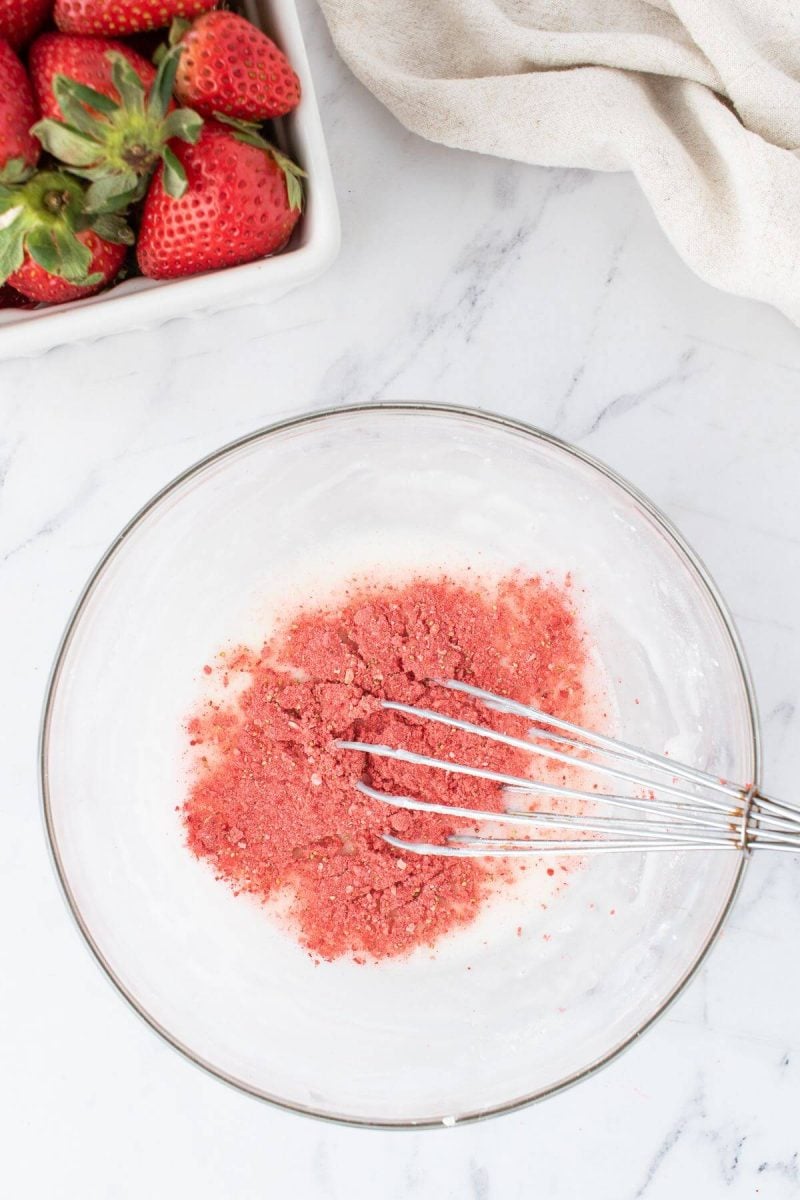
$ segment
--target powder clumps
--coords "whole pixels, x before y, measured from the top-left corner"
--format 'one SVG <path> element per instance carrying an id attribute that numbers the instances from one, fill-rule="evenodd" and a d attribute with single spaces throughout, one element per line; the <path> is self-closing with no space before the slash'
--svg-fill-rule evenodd
<path id="1" fill-rule="evenodd" d="M 208 698 L 187 723 L 195 760 L 189 792 L 182 810 L 189 848 L 235 889 L 266 900 L 288 900 L 288 921 L 302 945 L 324 960 L 348 955 L 360 962 L 405 954 L 473 921 L 483 901 L 511 869 L 500 860 L 457 859 L 403 853 L 382 840 L 387 831 L 404 840 L 440 844 L 456 829 L 471 830 L 464 820 L 388 807 L 363 795 L 353 787 L 359 779 L 382 791 L 438 803 L 496 811 L 505 806 L 499 783 L 338 749 L 336 740 L 364 740 L 516 775 L 529 774 L 533 761 L 524 751 L 381 708 L 382 698 L 418 705 L 524 737 L 529 723 L 520 718 L 491 712 L 469 697 L 443 688 L 433 681 L 453 678 L 540 707 L 560 717 L 580 721 L 584 706 L 585 639 L 570 598 L 570 586 L 514 575 L 494 584 L 416 577 L 404 584 L 352 587 L 341 604 L 297 610 L 258 651 L 243 648 L 223 655 L 215 672 L 225 686 L 237 679 L 236 698 Z"/>

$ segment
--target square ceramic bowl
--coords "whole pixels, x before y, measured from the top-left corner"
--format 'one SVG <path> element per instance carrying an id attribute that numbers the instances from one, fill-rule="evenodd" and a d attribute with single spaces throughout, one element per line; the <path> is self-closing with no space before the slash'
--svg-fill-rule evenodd
<path id="1" fill-rule="evenodd" d="M 198 276 L 169 281 L 133 278 L 95 296 L 62 306 L 0 311 L 0 358 L 31 355 L 67 342 L 88 341 L 127 330 L 148 328 L 184 314 L 215 311 L 241 303 L 274 299 L 325 271 L 335 259 L 340 245 L 339 216 L 318 107 L 311 79 L 308 60 L 294 0 L 244 0 L 243 13 L 277 42 L 287 55 L 302 81 L 302 101 L 296 110 L 275 124 L 275 140 L 295 158 L 308 174 L 305 213 L 287 249 L 273 257 Z"/>

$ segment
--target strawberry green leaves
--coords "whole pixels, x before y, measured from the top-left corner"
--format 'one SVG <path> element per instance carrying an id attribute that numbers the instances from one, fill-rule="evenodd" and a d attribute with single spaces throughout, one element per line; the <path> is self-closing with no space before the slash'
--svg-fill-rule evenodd
<path id="1" fill-rule="evenodd" d="M 289 206 L 291 210 L 302 210 L 303 202 L 303 186 L 301 180 L 306 177 L 306 172 L 274 146 L 268 144 L 271 155 L 284 174 L 286 183 Z"/>
<path id="2" fill-rule="evenodd" d="M 101 279 L 90 271 L 92 252 L 77 236 L 90 229 L 105 240 L 119 244 L 132 244 L 133 233 L 121 217 L 113 215 L 91 215 L 85 208 L 85 185 L 65 171 L 40 171 L 24 184 L 13 186 L 0 185 L 0 285 L 18 271 L 27 255 L 46 272 L 80 286 L 91 286 Z"/>
<path id="3" fill-rule="evenodd" d="M 0 281 L 4 282 L 22 263 L 24 255 L 24 230 L 20 221 L 22 207 L 14 201 L 14 196 L 10 189 L 0 186 Z"/>
<path id="4" fill-rule="evenodd" d="M 77 240 L 69 229 L 63 226 L 56 226 L 49 228 L 38 226 L 29 233 L 26 242 L 26 248 L 32 259 L 50 275 L 56 275 L 72 283 L 83 285 L 91 285 L 99 281 L 99 277 L 90 274 L 91 252 L 87 247 Z"/>
<path id="5" fill-rule="evenodd" d="M 34 168 L 23 157 L 16 157 L 8 160 L 0 170 L 0 185 L 5 184 L 12 184 L 24 182 L 33 172 Z"/>
<path id="6" fill-rule="evenodd" d="M 65 164 L 68 170 L 89 182 L 84 203 L 86 212 L 101 215 L 120 214 L 145 194 L 149 180 L 159 162 L 163 162 L 165 186 L 172 197 L 180 198 L 187 187 L 186 174 L 167 143 L 174 138 L 193 144 L 199 136 L 203 119 L 191 109 L 169 108 L 181 47 L 175 47 L 163 56 L 149 95 L 131 64 L 121 55 L 111 51 L 107 56 L 112 65 L 112 82 L 119 101 L 62 75 L 56 75 L 52 86 L 65 120 L 44 119 L 32 130 L 47 150 Z"/>

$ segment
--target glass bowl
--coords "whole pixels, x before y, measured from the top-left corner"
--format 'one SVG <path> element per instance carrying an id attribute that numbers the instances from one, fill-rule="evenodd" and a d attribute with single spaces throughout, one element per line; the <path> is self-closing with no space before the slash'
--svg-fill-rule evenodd
<path id="1" fill-rule="evenodd" d="M 488 906 L 473 925 L 406 959 L 365 966 L 344 960 L 318 965 L 254 900 L 234 894 L 186 850 L 178 811 L 186 790 L 185 718 L 200 694 L 203 664 L 225 643 L 259 644 L 284 604 L 322 596 L 355 572 L 385 578 L 407 569 L 571 574 L 621 736 L 730 778 L 758 781 L 758 738 L 750 683 L 732 622 L 701 564 L 661 514 L 628 484 L 582 453 L 519 422 L 458 408 L 392 403 L 315 413 L 268 428 L 218 451 L 160 491 L 116 539 L 89 582 L 66 631 L 50 683 L 42 735 L 42 781 L 47 830 L 66 897 L 90 947 L 122 994 L 153 1028 L 197 1064 L 251 1094 L 309 1114 L 377 1127 L 450 1124 L 512 1109 L 571 1084 L 612 1059 L 662 1013 L 699 965 L 729 909 L 746 861 L 737 852 L 598 856 L 573 872 L 561 894 L 552 895 L 544 869 L 526 893 Z"/>

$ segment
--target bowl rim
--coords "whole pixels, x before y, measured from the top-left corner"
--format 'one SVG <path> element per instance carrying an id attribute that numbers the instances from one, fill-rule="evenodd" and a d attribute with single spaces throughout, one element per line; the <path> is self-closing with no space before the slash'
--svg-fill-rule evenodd
<path id="1" fill-rule="evenodd" d="M 48 765 L 51 720 L 58 687 L 66 657 L 83 613 L 105 570 L 130 535 L 163 500 L 209 466 L 245 447 L 290 430 L 358 413 L 426 413 L 465 418 L 517 432 L 562 451 L 599 472 L 638 503 L 685 558 L 710 599 L 731 644 L 744 689 L 751 735 L 754 785 L 759 786 L 761 773 L 761 743 L 758 713 L 750 670 L 734 620 L 704 563 L 662 511 L 635 486 L 598 459 L 575 446 L 524 421 L 466 406 L 422 401 L 389 401 L 337 406 L 307 412 L 264 426 L 219 447 L 182 471 L 141 506 L 109 545 L 87 580 L 70 615 L 61 637 L 46 688 L 39 733 L 39 786 L 46 839 L 65 903 L 98 966 L 135 1013 L 157 1034 L 192 1063 L 233 1088 L 286 1111 L 350 1127 L 398 1130 L 413 1130 L 466 1124 L 516 1111 L 561 1092 L 590 1077 L 619 1057 L 666 1012 L 697 972 L 717 938 L 739 892 L 749 855 L 744 851 L 724 905 L 696 957 L 653 1013 L 632 1033 L 603 1055 L 556 1083 L 511 1100 L 482 1109 L 419 1119 L 373 1118 L 329 1112 L 283 1099 L 232 1075 L 204 1059 L 163 1026 L 142 1005 L 112 969 L 84 919 L 71 889 L 56 837 L 51 800 Z"/>

